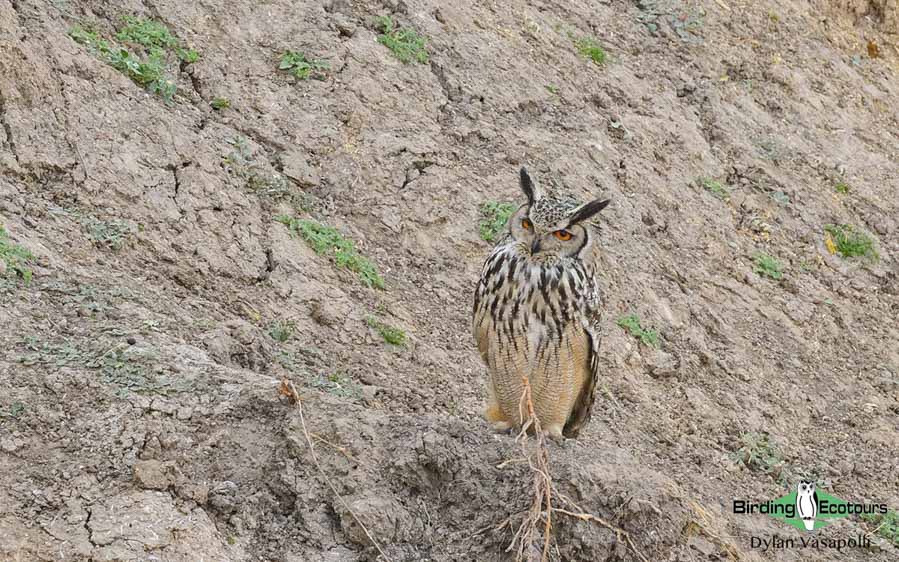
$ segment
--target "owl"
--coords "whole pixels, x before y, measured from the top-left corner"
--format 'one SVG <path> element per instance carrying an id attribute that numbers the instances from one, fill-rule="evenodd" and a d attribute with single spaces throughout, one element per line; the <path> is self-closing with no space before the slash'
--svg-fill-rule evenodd
<path id="1" fill-rule="evenodd" d="M 599 345 L 599 316 L 600 298 L 591 251 L 597 233 L 588 220 L 608 205 L 609 200 L 594 200 L 582 205 L 542 193 L 523 167 L 520 172 L 520 186 L 527 200 L 509 219 L 505 236 L 498 242 L 485 262 L 475 293 L 473 312 L 473 334 L 488 371 L 488 401 L 485 416 L 497 432 L 521 426 L 528 416 L 522 398 L 524 389 L 523 376 L 529 381 L 535 413 L 544 432 L 554 439 L 575 438 L 589 419 L 594 397 Z"/>

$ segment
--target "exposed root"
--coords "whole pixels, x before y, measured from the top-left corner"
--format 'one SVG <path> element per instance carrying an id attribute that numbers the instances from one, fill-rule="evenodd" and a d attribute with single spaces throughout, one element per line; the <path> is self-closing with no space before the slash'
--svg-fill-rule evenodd
<path id="1" fill-rule="evenodd" d="M 374 546 L 384 561 L 391 562 L 389 557 L 385 554 L 378 542 L 376 541 L 362 521 L 339 493 L 326 473 L 321 466 L 316 455 L 312 439 L 305 422 L 302 405 L 299 394 L 294 385 L 289 379 L 283 378 L 279 386 L 279 395 L 287 397 L 288 401 L 296 406 L 304 436 L 313 461 L 318 471 L 332 492 L 361 528 L 369 540 Z"/>
<path id="2" fill-rule="evenodd" d="M 553 542 L 553 514 L 556 513 L 600 525 L 613 532 L 619 541 L 624 540 L 630 550 L 643 562 L 649 562 L 632 540 L 629 533 L 600 517 L 587 513 L 554 486 L 545 435 L 535 414 L 530 385 L 526 377 L 522 377 L 523 389 L 519 413 L 520 419 L 524 421 L 516 438 L 528 463 L 534 478 L 533 485 L 533 495 L 530 508 L 524 511 L 521 522 L 516 529 L 512 521 L 515 516 L 509 516 L 494 529 L 499 530 L 507 526 L 515 531 L 512 539 L 505 552 L 516 551 L 516 562 L 531 562 L 537 560 L 536 554 L 539 548 L 539 561 L 545 562 L 549 561 Z M 533 430 L 536 443 L 532 448 L 528 446 L 529 430 Z M 521 459 L 516 458 L 501 463 L 497 468 L 502 468 Z M 553 503 L 555 498 L 562 507 L 556 507 Z M 554 551 L 559 554 L 558 546 Z M 542 540 L 542 547 L 538 546 Z"/>

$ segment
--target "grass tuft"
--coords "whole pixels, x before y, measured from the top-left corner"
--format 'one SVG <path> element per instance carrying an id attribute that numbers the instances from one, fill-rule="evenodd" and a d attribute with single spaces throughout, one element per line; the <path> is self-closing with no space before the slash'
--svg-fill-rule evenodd
<path id="1" fill-rule="evenodd" d="M 698 181 L 699 185 L 716 197 L 720 199 L 728 199 L 730 195 L 727 189 L 720 181 L 710 178 L 699 178 Z"/>
<path id="2" fill-rule="evenodd" d="M 851 189 L 850 185 L 844 181 L 840 181 L 834 185 L 834 189 L 837 193 L 844 194 L 844 195 L 849 193 Z"/>
<path id="3" fill-rule="evenodd" d="M 480 213 L 482 218 L 479 224 L 479 233 L 481 238 L 488 242 L 494 242 L 497 238 L 499 234 L 503 232 L 510 216 L 515 212 L 516 207 L 513 203 L 507 202 L 489 201 L 480 206 Z"/>
<path id="4" fill-rule="evenodd" d="M 733 455 L 734 460 L 740 464 L 752 470 L 760 470 L 766 473 L 780 472 L 785 463 L 783 457 L 774 444 L 767 433 L 748 432 L 741 434 L 740 439 L 741 446 Z"/>
<path id="5" fill-rule="evenodd" d="M 399 346 L 404 346 L 406 341 L 406 334 L 402 329 L 391 326 L 383 322 L 372 316 L 368 316 L 366 319 L 366 323 L 380 334 L 384 341 L 392 345 Z"/>
<path id="6" fill-rule="evenodd" d="M 647 346 L 656 347 L 658 344 L 658 335 L 657 331 L 650 329 L 645 329 L 641 324 L 639 317 L 635 314 L 631 314 L 618 318 L 617 325 L 629 331 L 630 335 L 638 339 Z"/>
<path id="7" fill-rule="evenodd" d="M 284 215 L 279 215 L 276 220 L 287 226 L 292 232 L 298 234 L 317 254 L 326 254 L 332 257 L 337 265 L 355 272 L 366 286 L 381 289 L 385 288 L 384 280 L 378 273 L 374 264 L 368 259 L 358 253 L 353 242 L 342 236 L 336 228 L 320 224 L 314 220 L 302 219 L 297 219 Z"/>
<path id="8" fill-rule="evenodd" d="M 210 103 L 210 105 L 213 109 L 218 111 L 230 108 L 231 107 L 231 103 L 229 99 L 221 97 L 215 97 Z"/>
<path id="9" fill-rule="evenodd" d="M 376 24 L 381 33 L 376 40 L 387 47 L 397 59 L 404 63 L 417 62 L 426 65 L 429 61 L 429 54 L 426 47 L 427 38 L 418 34 L 414 29 L 407 27 L 398 28 L 392 18 L 388 16 L 377 17 Z"/>
<path id="10" fill-rule="evenodd" d="M 768 277 L 777 280 L 783 279 L 783 264 L 775 258 L 767 254 L 759 252 L 754 257 L 754 272 L 759 275 Z"/>
<path id="11" fill-rule="evenodd" d="M 269 327 L 269 334 L 276 342 L 284 343 L 288 341 L 292 338 L 296 328 L 295 321 L 279 319 L 272 322 Z"/>
<path id="12" fill-rule="evenodd" d="M 591 60 L 595 65 L 603 65 L 607 59 L 607 54 L 603 48 L 594 38 L 588 37 L 582 37 L 574 40 L 574 44 L 580 55 Z"/>
<path id="13" fill-rule="evenodd" d="M 34 273 L 27 265 L 35 259 L 32 253 L 23 247 L 13 243 L 9 239 L 6 230 L 0 225 L 0 258 L 5 264 L 7 272 L 7 276 L 14 275 L 21 278 L 27 286 L 30 282 Z"/>
<path id="14" fill-rule="evenodd" d="M 899 547 L 899 513 L 893 510 L 889 510 L 884 514 L 866 514 L 862 515 L 862 519 L 875 525 L 875 532 L 880 536 L 888 541 L 893 545 Z"/>
<path id="15" fill-rule="evenodd" d="M 873 239 L 863 232 L 850 225 L 845 224 L 837 225 L 835 224 L 825 225 L 825 231 L 829 235 L 826 241 L 829 249 L 833 249 L 845 257 L 863 257 L 875 261 L 879 258 L 878 253 L 875 248 Z"/>

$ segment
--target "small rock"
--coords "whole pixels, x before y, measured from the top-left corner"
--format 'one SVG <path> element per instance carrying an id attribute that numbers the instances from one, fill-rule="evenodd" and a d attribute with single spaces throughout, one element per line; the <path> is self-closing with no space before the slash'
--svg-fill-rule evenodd
<path id="1" fill-rule="evenodd" d="M 6 276 L 5 275 L 7 271 L 7 265 L 5 261 L 1 259 L 0 260 L 0 277 Z"/>
<path id="2" fill-rule="evenodd" d="M 313 306 L 312 317 L 319 324 L 330 327 L 342 322 L 340 312 L 329 299 L 316 302 Z"/>
<path id="3" fill-rule="evenodd" d="M 380 387 L 372 385 L 362 385 L 362 391 L 363 399 L 367 402 L 372 402 L 375 398 L 378 391 L 381 390 Z"/>
<path id="4" fill-rule="evenodd" d="M 650 374 L 655 378 L 666 378 L 677 374 L 679 367 L 679 360 L 674 356 L 657 349 L 646 361 Z"/>
<path id="5" fill-rule="evenodd" d="M 0 449 L 7 453 L 13 453 L 19 448 L 19 444 L 13 439 L 9 437 L 7 437 L 0 440 Z"/>
<path id="6" fill-rule="evenodd" d="M 168 415 L 173 415 L 176 410 L 176 406 L 168 401 L 165 401 L 159 398 L 155 398 L 150 405 L 150 409 L 153 411 L 158 411 Z"/>
<path id="7" fill-rule="evenodd" d="M 193 413 L 191 408 L 187 407 L 181 407 L 177 409 L 176 414 L 177 419 L 182 420 L 188 420 L 192 417 Z"/>
<path id="8" fill-rule="evenodd" d="M 233 513 L 236 509 L 236 505 L 238 488 L 237 484 L 231 481 L 223 481 L 218 483 L 209 495 L 209 503 L 223 513 Z"/>
<path id="9" fill-rule="evenodd" d="M 177 492 L 180 498 L 191 500 L 202 506 L 207 503 L 209 495 L 209 489 L 207 485 L 202 483 L 186 483 L 177 489 Z"/>
<path id="10" fill-rule="evenodd" d="M 294 150 L 282 156 L 283 172 L 284 175 L 296 181 L 304 187 L 311 187 L 318 186 L 320 182 L 320 176 L 308 161 L 307 157 L 304 151 L 300 150 Z"/>
<path id="11" fill-rule="evenodd" d="M 163 463 L 157 460 L 143 460 L 135 463 L 133 471 L 135 479 L 141 487 L 146 489 L 161 490 L 166 490 L 171 483 L 169 478 L 167 469 Z"/>
<path id="12" fill-rule="evenodd" d="M 340 37 L 351 37 L 355 35 L 356 31 L 356 26 L 349 21 L 341 17 L 336 23 L 336 27 Z"/>
<path id="13" fill-rule="evenodd" d="M 137 342 L 136 338 L 132 336 L 130 337 L 128 337 L 127 340 L 126 340 L 129 345 L 135 345 Z"/>

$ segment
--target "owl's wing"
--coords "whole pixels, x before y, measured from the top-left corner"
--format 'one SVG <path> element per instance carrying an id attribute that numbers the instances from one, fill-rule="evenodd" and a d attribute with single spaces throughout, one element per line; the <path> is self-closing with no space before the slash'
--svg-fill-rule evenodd
<path id="1" fill-rule="evenodd" d="M 570 438 L 575 438 L 583 426 L 587 424 L 591 416 L 591 412 L 595 399 L 595 393 L 598 374 L 598 361 L 600 345 L 600 326 L 601 320 L 599 288 L 594 285 L 592 292 L 586 304 L 585 311 L 586 319 L 582 328 L 588 344 L 586 367 L 587 371 L 584 383 L 578 396 L 563 430 L 563 436 Z"/>

